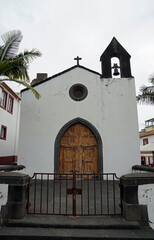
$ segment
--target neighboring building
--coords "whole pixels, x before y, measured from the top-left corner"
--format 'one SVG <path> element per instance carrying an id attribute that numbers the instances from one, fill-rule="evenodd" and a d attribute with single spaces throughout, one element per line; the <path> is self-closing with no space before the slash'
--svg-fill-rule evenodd
<path id="1" fill-rule="evenodd" d="M 3 81 L 0 85 L 0 165 L 11 165 L 17 162 L 17 155 L 19 128 L 20 107 L 20 97 L 4 82 Z"/>
<path id="2" fill-rule="evenodd" d="M 145 121 L 145 129 L 143 129 L 140 133 L 140 146 L 141 160 L 141 164 L 144 165 L 149 165 L 154 166 L 154 118 Z"/>
<path id="3" fill-rule="evenodd" d="M 32 83 L 35 88 L 41 95 L 40 100 L 36 100 L 32 93 L 27 89 L 22 90 L 21 113 L 19 147 L 19 164 L 26 165 L 26 172 L 31 175 L 35 172 L 41 172 L 70 173 L 71 170 L 76 170 L 80 173 L 101 173 L 112 172 L 116 173 L 119 177 L 123 174 L 131 172 L 132 166 L 140 162 L 139 148 L 138 127 L 135 86 L 135 81 L 131 74 L 130 65 L 130 56 L 114 37 L 105 51 L 101 56 L 100 60 L 102 65 L 102 74 L 98 73 L 79 64 L 80 57 L 76 57 L 77 65 L 44 80 L 39 79 Z M 113 60 L 117 60 L 116 64 L 111 64 Z M 118 71 L 121 73 L 117 79 Z M 117 64 L 121 65 L 118 68 Z"/>

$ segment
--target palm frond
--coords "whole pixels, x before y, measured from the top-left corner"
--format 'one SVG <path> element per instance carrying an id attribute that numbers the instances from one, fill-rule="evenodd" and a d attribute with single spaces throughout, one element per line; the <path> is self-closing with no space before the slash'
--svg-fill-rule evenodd
<path id="1" fill-rule="evenodd" d="M 21 79 L 25 81 L 25 82 L 29 82 L 28 68 L 26 64 L 24 62 L 17 59 L 15 61 L 14 59 L 12 60 L 0 61 L 0 76 L 5 76 L 9 77 L 9 79 L 13 80 L 14 78 L 17 79 Z"/>
<path id="2" fill-rule="evenodd" d="M 154 102 L 154 86 L 150 86 L 148 87 L 144 85 L 144 87 L 143 85 L 140 89 L 140 91 L 137 97 L 136 98 L 138 102 L 145 104 L 152 104 L 153 106 Z"/>
<path id="3" fill-rule="evenodd" d="M 150 80 L 151 84 L 153 84 L 154 86 L 154 78 L 153 76 Z"/>
<path id="4" fill-rule="evenodd" d="M 3 46 L 0 46 L 0 57 L 1 59 L 1 55 L 3 50 Z"/>
<path id="5" fill-rule="evenodd" d="M 14 58 L 18 51 L 20 43 L 23 37 L 22 38 L 21 31 L 17 30 L 12 30 L 14 31 L 10 31 L 2 35 L 2 39 L 3 39 L 5 46 L 4 44 L 2 52 L 0 56 L 1 61 L 6 59 L 13 58 Z"/>
<path id="6" fill-rule="evenodd" d="M 32 91 L 37 99 L 39 99 L 40 95 L 35 89 L 28 84 L 29 79 L 28 70 L 29 63 L 37 57 L 42 56 L 41 52 L 36 49 L 32 49 L 31 51 L 25 50 L 24 53 L 17 54 L 22 37 L 21 31 L 17 30 L 13 30 L 15 31 L 10 31 L 2 35 L 2 38 L 4 42 L 4 46 L 0 46 L 0 76 L 3 81 L 4 77 L 8 77 L 7 81 L 13 81 L 23 85 Z"/>
<path id="7" fill-rule="evenodd" d="M 150 75 L 148 79 L 148 80 L 150 83 L 150 84 L 154 85 L 154 73 Z"/>
<path id="8" fill-rule="evenodd" d="M 27 83 L 16 79 L 11 80 L 13 79 L 4 79 L 1 81 L 12 81 L 20 84 L 24 86 L 32 91 L 36 98 L 37 99 L 38 99 L 42 96 L 36 91 L 38 90 L 36 90 Z"/>
<path id="9" fill-rule="evenodd" d="M 14 58 L 17 59 L 25 61 L 26 64 L 28 64 L 33 60 L 38 57 L 42 56 L 42 53 L 38 50 L 33 48 L 31 51 L 25 50 L 24 53 L 20 53 Z"/>

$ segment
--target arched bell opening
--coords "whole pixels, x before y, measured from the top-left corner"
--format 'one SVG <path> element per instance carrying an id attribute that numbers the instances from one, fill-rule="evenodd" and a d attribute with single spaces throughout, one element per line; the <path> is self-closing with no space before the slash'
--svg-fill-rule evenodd
<path id="1" fill-rule="evenodd" d="M 111 60 L 111 74 L 112 78 L 120 78 L 121 77 L 121 73 L 120 62 L 118 57 L 112 57 Z"/>

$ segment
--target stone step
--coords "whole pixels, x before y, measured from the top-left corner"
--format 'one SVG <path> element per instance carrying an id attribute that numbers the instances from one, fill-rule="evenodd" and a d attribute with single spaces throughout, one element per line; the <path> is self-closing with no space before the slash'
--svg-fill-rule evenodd
<path id="1" fill-rule="evenodd" d="M 80 217 L 64 216 L 53 216 L 47 215 L 49 216 L 41 215 L 28 215 L 28 216 L 22 219 L 13 219 L 8 220 L 7 225 L 9 227 L 20 227 L 47 228 L 51 228 L 82 229 L 140 229 L 140 225 L 138 222 L 134 221 L 127 221 L 121 216 L 112 217 L 110 216 L 92 216 L 88 217 L 84 216 Z"/>
<path id="2" fill-rule="evenodd" d="M 102 216 L 98 217 L 86 216 L 79 217 L 61 216 L 55 216 L 33 215 L 29 215 L 22 219 L 10 219 L 5 226 L 0 227 L 0 239 L 9 240 L 47 240 L 63 240 L 76 240 L 80 239 L 85 240 L 98 240 L 109 239 L 114 240 L 125 239 L 129 239 L 133 240 L 138 239 L 144 240 L 142 239 L 154 239 L 154 231 L 150 227 L 146 226 L 142 226 L 137 222 L 129 222 L 122 218 L 122 216 Z"/>
<path id="3" fill-rule="evenodd" d="M 151 228 L 129 229 L 69 229 L 59 228 L 61 229 L 53 228 L 32 228 L 26 227 L 28 228 L 16 227 L 4 227 L 0 229 L 0 239 L 7 240 L 61 240 L 72 240 L 72 239 L 76 240 L 80 239 L 85 240 L 104 240 L 102 239 L 118 240 L 122 239 L 129 240 L 137 240 L 135 239 L 145 240 L 154 239 L 154 233 Z"/>

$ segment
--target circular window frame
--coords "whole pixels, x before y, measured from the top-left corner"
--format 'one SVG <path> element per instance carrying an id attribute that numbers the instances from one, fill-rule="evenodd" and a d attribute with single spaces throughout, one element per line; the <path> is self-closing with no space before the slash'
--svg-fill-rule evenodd
<path id="1" fill-rule="evenodd" d="M 75 84 L 70 88 L 69 93 L 70 97 L 74 100 L 76 101 L 80 101 L 84 100 L 87 96 L 88 95 L 88 91 L 86 87 L 82 84 Z M 76 91 L 79 90 L 83 92 L 82 94 L 83 95 L 79 97 L 75 96 L 75 91 Z"/>

